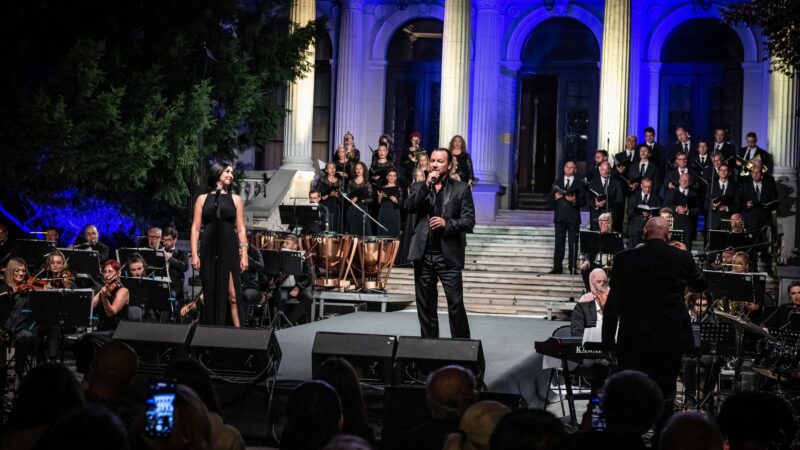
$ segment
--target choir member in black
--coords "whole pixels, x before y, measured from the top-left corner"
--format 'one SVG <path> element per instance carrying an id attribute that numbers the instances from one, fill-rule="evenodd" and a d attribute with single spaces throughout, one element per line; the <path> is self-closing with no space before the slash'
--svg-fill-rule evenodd
<path id="1" fill-rule="evenodd" d="M 325 175 L 316 181 L 316 189 L 320 194 L 319 204 L 327 209 L 328 215 L 328 231 L 340 233 L 343 229 L 342 224 L 342 205 L 340 197 L 340 191 L 345 183 L 337 175 L 336 164 L 332 162 L 327 162 L 325 169 Z"/>
<path id="2" fill-rule="evenodd" d="M 110 252 L 110 248 L 99 240 L 99 233 L 96 226 L 90 224 L 85 227 L 83 233 L 83 242 L 74 246 L 77 249 L 85 249 L 97 251 L 99 261 L 105 261 L 109 258 Z"/>
<path id="3" fill-rule="evenodd" d="M 689 174 L 693 177 L 695 173 L 689 166 L 687 155 L 681 152 L 675 155 L 675 168 L 669 170 L 665 180 L 664 193 L 665 195 L 667 190 L 672 190 L 677 188 L 679 184 L 679 178 L 683 173 Z"/>
<path id="4" fill-rule="evenodd" d="M 378 235 L 395 237 L 399 238 L 401 233 L 401 211 L 403 203 L 403 193 L 397 182 L 397 171 L 391 168 L 386 175 L 387 182 L 383 187 L 377 188 L 377 201 L 379 205 L 378 216 L 378 221 L 388 230 L 378 229 Z"/>
<path id="5" fill-rule="evenodd" d="M 727 159 L 733 157 L 736 153 L 735 147 L 727 141 L 726 131 L 722 128 L 717 128 L 714 132 L 714 141 L 712 145 L 711 152 L 714 153 L 719 153 L 723 155 L 723 159 Z M 699 150 L 699 144 L 698 146 L 698 152 Z"/>
<path id="6" fill-rule="evenodd" d="M 407 149 L 407 151 L 401 159 L 401 167 L 408 173 L 408 177 L 413 178 L 412 174 L 417 166 L 419 154 L 420 155 L 424 153 L 427 158 L 427 153 L 421 145 L 421 133 L 415 131 L 411 133 L 410 140 L 411 145 Z"/>
<path id="7" fill-rule="evenodd" d="M 415 173 L 417 169 L 422 169 L 427 179 L 427 174 L 430 172 L 430 166 L 428 154 L 423 152 L 417 155 L 417 164 L 414 170 Z M 414 177 L 416 180 L 416 175 Z"/>
<path id="8" fill-rule="evenodd" d="M 297 324 L 303 316 L 308 316 L 313 299 L 312 286 L 312 268 L 308 260 L 303 260 L 303 274 L 295 276 L 293 275 L 285 276 L 283 280 L 279 280 L 278 288 L 279 290 L 274 297 L 278 302 L 276 306 L 280 311 L 284 313 L 291 324 Z M 282 250 L 291 251 L 299 251 L 299 242 L 297 237 L 290 234 L 282 244 Z"/>
<path id="9" fill-rule="evenodd" d="M 739 202 L 745 214 L 744 223 L 748 233 L 752 233 L 755 239 L 753 243 L 757 245 L 768 242 L 769 230 L 772 225 L 772 212 L 777 209 L 778 191 L 773 177 L 763 175 L 761 164 L 754 164 L 750 172 L 750 181 L 745 180 L 740 183 L 740 191 L 741 197 Z M 763 270 L 770 271 L 772 267 L 770 255 L 770 247 L 766 245 L 760 245 L 752 249 L 751 257 L 755 265 L 756 257 L 760 254 Z"/>
<path id="10" fill-rule="evenodd" d="M 753 131 L 746 134 L 746 140 L 747 146 L 741 148 L 737 154 L 736 166 L 741 172 L 738 176 L 746 178 L 750 178 L 746 165 L 750 160 L 760 161 L 762 165 L 762 172 L 770 174 L 774 173 L 774 169 L 772 155 L 757 145 L 757 135 Z M 750 180 L 739 180 L 743 182 Z M 754 160 L 757 156 L 759 159 Z"/>
<path id="11" fill-rule="evenodd" d="M 665 164 L 668 170 L 674 168 L 674 159 L 678 151 L 680 151 L 687 155 L 692 156 L 697 153 L 696 148 L 697 144 L 692 141 L 687 131 L 682 126 L 675 129 L 675 134 L 677 141 L 667 149 Z"/>
<path id="12" fill-rule="evenodd" d="M 184 286 L 185 274 L 189 267 L 188 256 L 186 252 L 177 248 L 178 232 L 174 227 L 167 227 L 163 233 L 162 241 L 167 270 L 170 280 L 170 296 L 175 299 L 178 305 L 183 304 L 184 298 Z"/>
<path id="13" fill-rule="evenodd" d="M 655 164 L 649 160 L 650 152 L 648 145 L 639 145 L 639 160 L 631 166 L 628 172 L 628 179 L 632 182 L 628 184 L 630 193 L 637 190 L 639 186 L 640 179 L 647 178 L 653 181 L 653 192 L 659 192 L 661 176 L 661 169 Z"/>
<path id="14" fill-rule="evenodd" d="M 350 179 L 352 172 L 352 163 L 348 160 L 345 148 L 343 145 L 339 145 L 335 153 L 335 161 L 336 175 L 344 184 Z"/>
<path id="15" fill-rule="evenodd" d="M 587 172 L 586 179 L 587 183 L 600 176 L 600 166 L 603 162 L 608 161 L 608 152 L 602 149 L 598 149 L 595 153 L 594 159 L 595 165 L 591 170 Z"/>
<path id="16" fill-rule="evenodd" d="M 96 331 L 86 334 L 75 343 L 75 354 L 77 371 L 81 373 L 87 373 L 95 352 L 101 347 L 110 341 L 120 321 L 128 318 L 129 300 L 129 290 L 120 283 L 120 276 L 122 272 L 120 263 L 115 260 L 106 260 L 101 267 L 101 273 L 104 285 L 93 297 L 92 302 L 93 316 L 97 317 Z"/>
<path id="17" fill-rule="evenodd" d="M 347 189 L 348 195 L 351 201 L 358 205 L 362 209 L 368 212 L 374 200 L 374 192 L 372 186 L 367 177 L 367 166 L 363 163 L 357 163 L 354 167 L 353 178 L 348 184 Z M 364 217 L 361 211 L 351 205 L 348 205 L 347 212 L 347 233 L 359 236 L 369 236 L 373 235 L 372 223 L 369 219 Z"/>
<path id="18" fill-rule="evenodd" d="M 54 250 L 49 253 L 45 259 L 43 277 L 48 283 L 47 287 L 57 289 L 71 289 L 75 287 L 75 282 L 73 274 L 69 271 L 67 262 L 64 254 L 59 250 Z"/>
<path id="19" fill-rule="evenodd" d="M 35 348 L 36 342 L 36 331 L 28 316 L 24 311 L 28 309 L 28 293 L 30 289 L 26 284 L 30 275 L 27 268 L 27 264 L 22 258 L 10 257 L 6 265 L 5 276 L 5 284 L 0 286 L 0 303 L 4 304 L 3 310 L 10 312 L 3 325 L 0 342 L 0 374 L 3 378 L 2 385 L 5 389 L 5 378 L 7 369 L 6 350 L 7 346 L 13 345 L 16 359 L 15 370 L 17 376 L 22 379 L 28 356 Z"/>
<path id="20" fill-rule="evenodd" d="M 249 262 L 246 250 L 248 246 L 243 212 L 244 206 L 241 197 L 231 192 L 233 181 L 233 167 L 227 163 L 215 162 L 209 171 L 208 184 L 216 189 L 208 194 L 201 194 L 195 203 L 191 231 L 192 266 L 200 272 L 203 288 L 204 300 L 202 322 L 207 325 L 232 325 L 238 328 L 247 313 L 236 300 L 242 298 L 239 278 L 242 271 L 247 270 Z"/>
<path id="21" fill-rule="evenodd" d="M 407 210 L 405 226 L 401 239 L 401 245 L 396 262 L 398 266 L 411 264 L 407 257 L 408 257 L 412 238 L 417 220 L 416 212 Z M 413 173 L 413 178 L 410 183 L 423 182 L 426 180 L 428 174 L 422 168 L 416 168 Z M 410 185 L 406 190 L 406 199 L 410 193 Z"/>
<path id="22" fill-rule="evenodd" d="M 555 238 L 555 248 L 553 262 L 553 267 L 549 274 L 558 274 L 563 272 L 564 246 L 568 242 L 568 265 L 570 273 L 574 274 L 576 270 L 576 248 L 578 232 L 581 222 L 580 210 L 584 205 L 586 200 L 585 193 L 585 183 L 575 177 L 576 167 L 575 162 L 569 161 L 564 165 L 564 178 L 556 182 L 548 198 L 548 203 L 554 210 Z"/>
<path id="23" fill-rule="evenodd" d="M 471 187 L 474 185 L 474 174 L 471 156 L 467 152 L 466 144 L 462 136 L 456 135 L 450 139 L 449 148 L 453 156 L 455 164 L 451 170 L 457 174 L 460 181 L 466 182 Z"/>
<path id="24" fill-rule="evenodd" d="M 640 188 L 629 197 L 628 202 L 628 225 L 629 247 L 632 248 L 639 244 L 639 232 L 644 228 L 645 222 L 654 214 L 649 210 L 640 208 L 639 205 L 660 208 L 662 204 L 662 199 L 654 191 L 652 182 L 648 177 L 641 180 Z"/>
<path id="25" fill-rule="evenodd" d="M 727 165 L 721 164 L 718 170 L 718 177 L 712 185 L 711 194 L 710 198 L 706 201 L 706 206 L 709 211 L 709 222 L 708 226 L 713 230 L 728 229 L 728 222 L 732 213 L 739 211 L 737 200 L 738 193 L 736 185 L 730 178 L 729 169 Z"/>
<path id="26" fill-rule="evenodd" d="M 601 214 L 610 212 L 613 216 L 616 211 L 621 212 L 624 207 L 624 200 L 623 189 L 617 180 L 611 177 L 611 166 L 607 161 L 603 161 L 600 165 L 598 175 L 589 182 L 586 190 L 587 202 L 590 214 L 590 229 L 595 231 L 599 229 L 598 219 Z"/>
<path id="27" fill-rule="evenodd" d="M 664 205 L 674 211 L 674 228 L 679 229 L 684 231 L 686 238 L 686 243 L 690 246 L 695 237 L 696 229 L 701 201 L 701 196 L 691 189 L 691 181 L 692 177 L 687 173 L 683 173 L 679 178 L 677 187 L 674 189 L 667 189 L 664 200 Z"/>
<path id="28" fill-rule="evenodd" d="M 651 161 L 664 171 L 660 174 L 662 177 L 666 175 L 666 154 L 666 148 L 655 140 L 655 131 L 653 127 L 647 127 L 644 131 L 645 140 L 641 145 L 647 145 L 650 151 L 650 161 Z"/>
<path id="29" fill-rule="evenodd" d="M 624 150 L 614 155 L 614 158 L 616 162 L 615 167 L 617 172 L 616 175 L 630 179 L 629 172 L 631 167 L 639 161 L 639 155 L 636 136 L 631 135 L 626 137 Z"/>
<path id="30" fill-rule="evenodd" d="M 699 140 L 697 146 L 697 151 L 694 155 L 689 155 L 689 168 L 693 170 L 698 176 L 703 176 L 707 169 L 712 164 L 708 148 L 707 142 L 703 140 Z"/>
<path id="31" fill-rule="evenodd" d="M 348 160 L 353 166 L 360 161 L 360 151 L 356 147 L 354 141 L 354 135 L 349 131 L 344 134 L 343 143 Z"/>
<path id="32" fill-rule="evenodd" d="M 775 330 L 795 332 L 800 332 L 800 281 L 792 281 L 787 290 L 790 303 L 781 305 L 768 317 L 760 324 L 770 330 Z"/>
<path id="33" fill-rule="evenodd" d="M 394 164 L 389 160 L 388 147 L 380 144 L 376 152 L 377 156 L 375 161 L 369 169 L 369 179 L 374 189 L 382 187 L 386 182 L 386 176 L 389 170 L 394 169 Z"/>

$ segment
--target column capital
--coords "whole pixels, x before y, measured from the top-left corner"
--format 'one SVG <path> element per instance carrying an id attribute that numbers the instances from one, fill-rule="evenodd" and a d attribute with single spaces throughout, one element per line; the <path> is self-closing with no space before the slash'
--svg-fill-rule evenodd
<path id="1" fill-rule="evenodd" d="M 365 2 L 364 0 L 341 0 L 341 7 L 344 9 L 358 10 L 362 10 L 364 8 Z"/>
<path id="2" fill-rule="evenodd" d="M 475 7 L 477 11 L 486 10 L 498 10 L 502 9 L 505 5 L 505 0 L 475 0 Z"/>

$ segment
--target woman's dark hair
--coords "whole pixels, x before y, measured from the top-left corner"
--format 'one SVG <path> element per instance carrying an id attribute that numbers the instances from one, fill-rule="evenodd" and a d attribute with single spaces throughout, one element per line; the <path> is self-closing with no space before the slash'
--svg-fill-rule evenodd
<path id="1" fill-rule="evenodd" d="M 287 402 L 287 422 L 281 437 L 281 450 L 305 450 L 320 449 L 335 435 L 339 433 L 339 422 L 341 418 L 341 406 L 338 394 L 329 384 L 323 381 L 316 380 L 304 382 L 292 391 Z"/>
<path id="2" fill-rule="evenodd" d="M 83 405 L 84 399 L 80 386 L 74 374 L 63 365 L 58 363 L 44 363 L 33 368 L 22 381 L 18 396 L 6 424 L 6 430 L 15 430 L 29 428 L 40 425 L 52 424 L 66 413 Z"/>
<path id="3" fill-rule="evenodd" d="M 313 379 L 324 381 L 333 387 L 339 395 L 345 422 L 359 421 L 363 421 L 365 416 L 365 405 L 362 391 L 358 379 L 357 373 L 353 366 L 346 360 L 342 358 L 329 358 L 322 363 L 314 374 Z"/>
<path id="4" fill-rule="evenodd" d="M 209 187 L 214 188 L 217 184 L 221 175 L 227 167 L 232 167 L 232 164 L 222 161 L 215 161 L 209 169 L 208 178 L 207 180 Z"/>
<path id="5" fill-rule="evenodd" d="M 165 378 L 172 378 L 176 379 L 178 383 L 189 387 L 194 391 L 205 405 L 208 410 L 221 415 L 221 410 L 219 406 L 216 394 L 209 374 L 206 368 L 195 359 L 183 359 L 172 362 L 167 368 L 164 374 Z"/>

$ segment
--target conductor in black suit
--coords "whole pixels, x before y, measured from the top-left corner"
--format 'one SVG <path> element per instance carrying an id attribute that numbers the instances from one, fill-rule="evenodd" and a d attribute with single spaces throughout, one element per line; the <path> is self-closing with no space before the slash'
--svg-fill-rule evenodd
<path id="1" fill-rule="evenodd" d="M 681 368 L 682 355 L 694 347 L 690 319 L 684 300 L 684 292 L 688 285 L 692 292 L 699 292 L 705 289 L 705 282 L 702 273 L 693 260 L 691 253 L 668 245 L 670 237 L 667 222 L 658 216 L 647 221 L 644 231 L 644 245 L 616 254 L 611 274 L 610 293 L 604 308 L 602 339 L 604 348 L 617 354 L 620 370 L 632 369 L 642 371 L 658 383 L 666 400 L 674 396 L 676 380 Z"/>
<path id="2" fill-rule="evenodd" d="M 740 192 L 741 198 L 739 203 L 745 215 L 744 225 L 748 233 L 752 233 L 755 239 L 753 244 L 760 244 L 768 241 L 768 231 L 772 224 L 772 212 L 777 209 L 778 192 L 774 179 L 763 175 L 761 164 L 755 164 L 750 172 L 751 177 L 750 181 L 740 183 Z M 769 246 L 753 247 L 751 255 L 751 261 L 755 262 L 759 252 L 761 256 L 762 268 L 767 271 L 771 270 L 771 263 Z"/>
<path id="3" fill-rule="evenodd" d="M 584 193 L 585 183 L 575 177 L 576 167 L 574 161 L 568 161 L 564 166 L 564 178 L 556 182 L 548 198 L 548 203 L 554 210 L 555 238 L 555 245 L 553 263 L 553 268 L 549 273 L 558 274 L 563 272 L 564 245 L 566 240 L 569 246 L 568 255 L 568 265 L 570 273 L 574 274 L 576 266 L 576 243 L 578 232 L 581 222 L 580 210 L 584 205 L 586 200 Z"/>
<path id="4" fill-rule="evenodd" d="M 413 261 L 414 269 L 416 301 L 422 337 L 439 337 L 437 309 L 438 299 L 437 282 L 441 280 L 447 301 L 451 334 L 453 338 L 470 338 L 470 331 L 463 299 L 462 271 L 465 258 L 466 233 L 472 233 L 475 223 L 475 213 L 472 195 L 468 184 L 449 177 L 452 154 L 448 149 L 438 148 L 432 151 L 429 161 L 431 170 L 426 181 L 412 184 L 405 206 L 410 214 L 416 214 L 417 219 L 411 239 L 408 259 Z"/>

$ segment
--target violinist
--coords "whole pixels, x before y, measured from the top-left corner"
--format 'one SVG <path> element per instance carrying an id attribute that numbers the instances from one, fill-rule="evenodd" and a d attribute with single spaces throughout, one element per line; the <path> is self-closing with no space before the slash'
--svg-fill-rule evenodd
<path id="1" fill-rule="evenodd" d="M 73 289 L 75 286 L 74 275 L 69 271 L 67 262 L 63 253 L 58 250 L 54 250 L 47 255 L 44 265 L 44 276 L 47 281 L 46 288 L 63 289 Z"/>
<path id="2" fill-rule="evenodd" d="M 119 262 L 115 260 L 106 260 L 101 267 L 101 273 L 104 285 L 92 298 L 92 307 L 93 315 L 98 319 L 95 331 L 86 334 L 75 343 L 74 350 L 77 371 L 84 374 L 88 372 L 89 366 L 97 350 L 110 341 L 120 320 L 128 316 L 129 291 L 120 282 L 120 276 L 122 272 L 122 268 Z"/>
<path id="3" fill-rule="evenodd" d="M 36 336 L 34 325 L 30 321 L 28 315 L 23 312 L 28 309 L 28 292 L 32 289 L 27 264 L 22 258 L 13 257 L 8 260 L 5 273 L 5 285 L 0 286 L 0 302 L 14 303 L 8 317 L 4 319 L 0 342 L 0 376 L 5 376 L 7 368 L 6 353 L 5 349 L 10 344 L 14 346 L 16 358 L 15 370 L 17 377 L 22 378 L 28 355 L 35 348 Z"/>
<path id="4" fill-rule="evenodd" d="M 145 262 L 142 256 L 137 253 L 133 253 L 129 258 L 127 264 L 127 276 L 134 278 L 143 278 L 145 275 Z"/>

